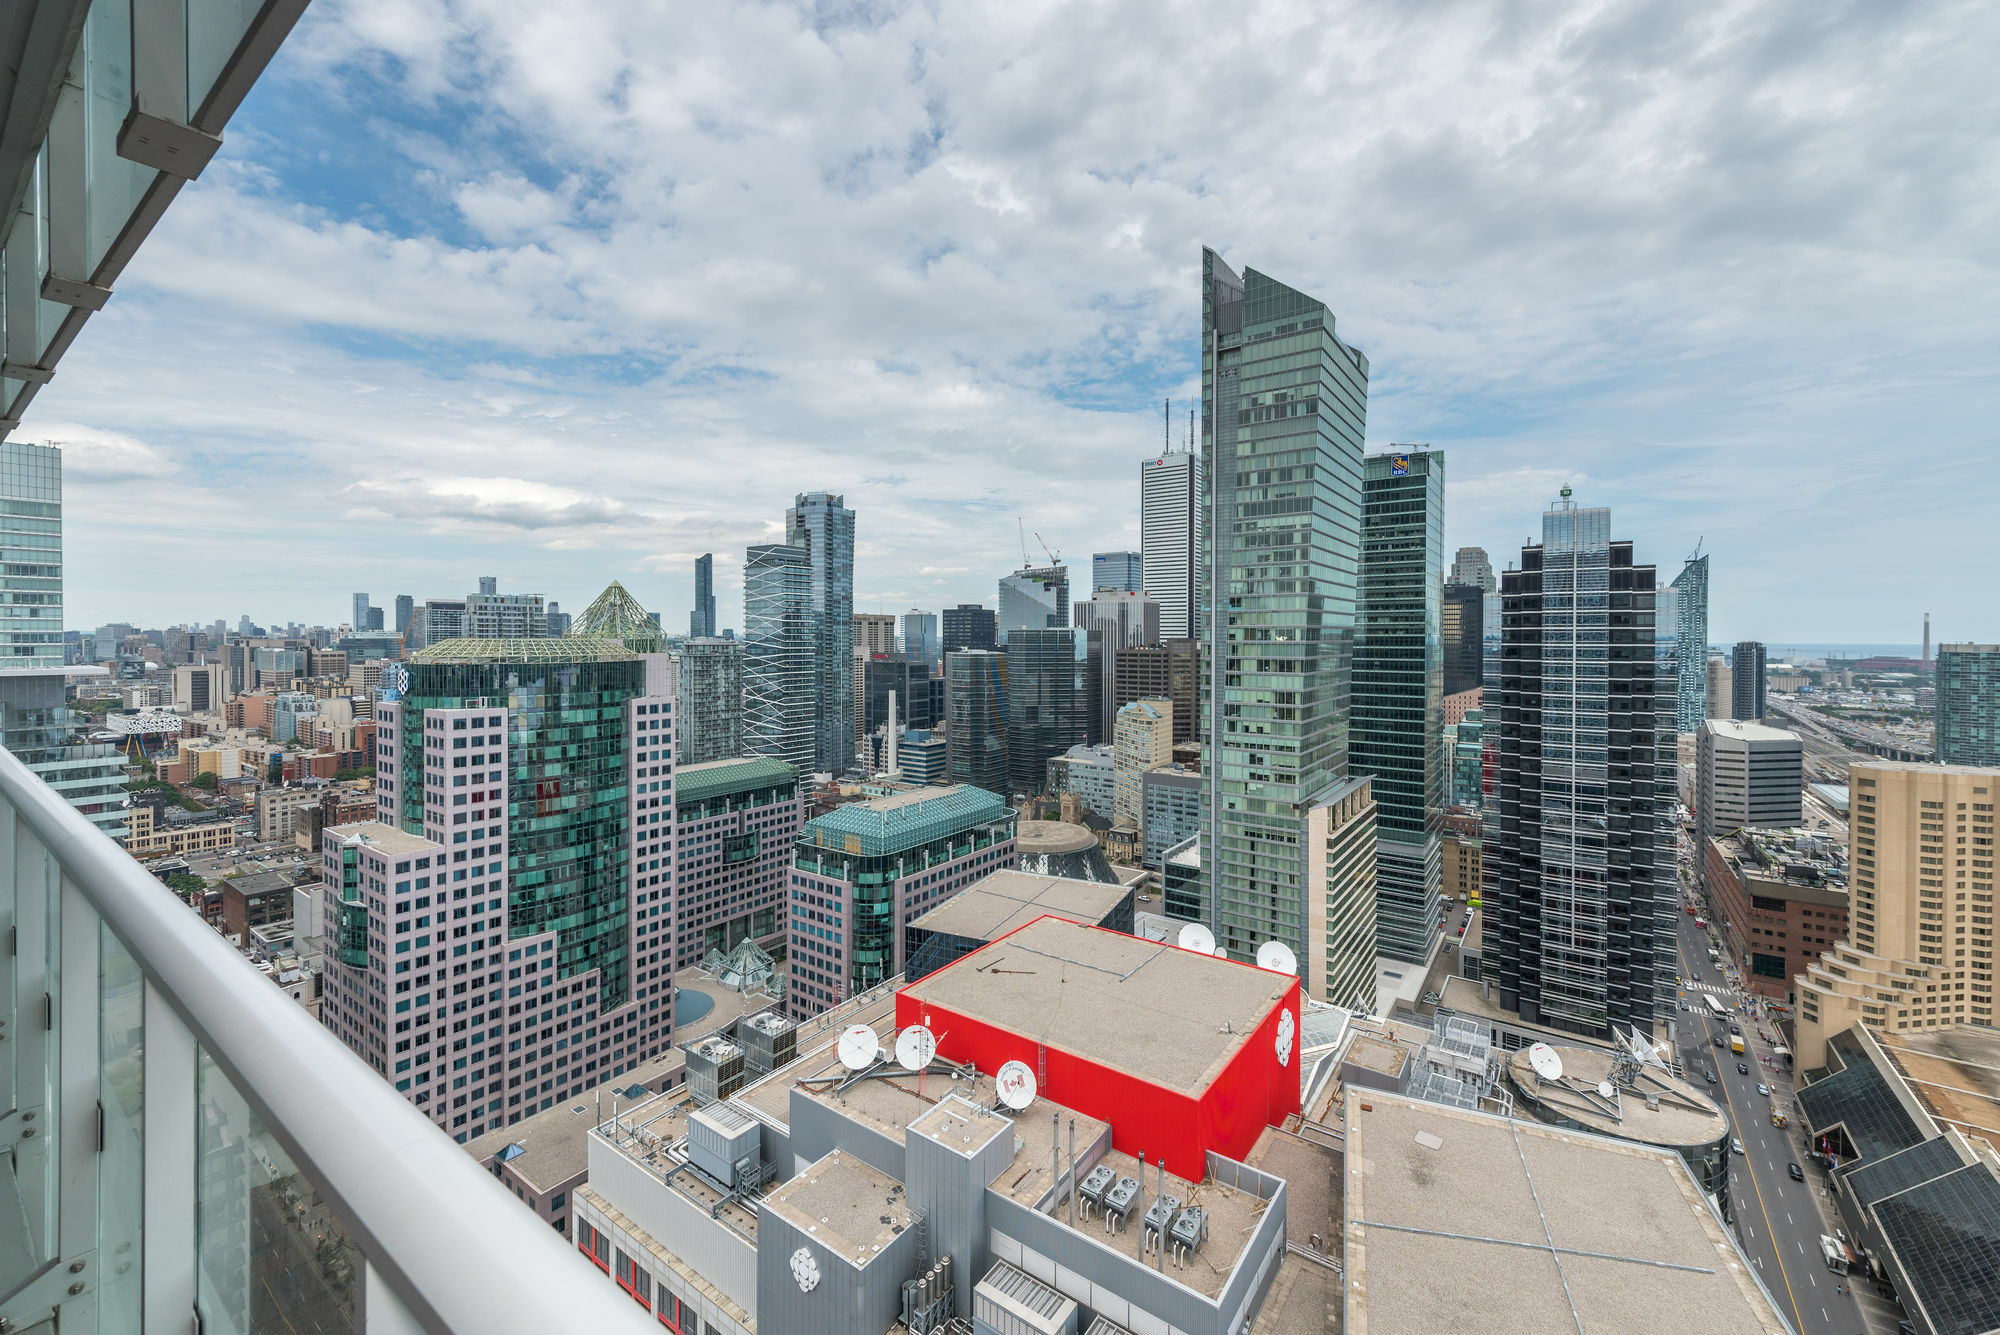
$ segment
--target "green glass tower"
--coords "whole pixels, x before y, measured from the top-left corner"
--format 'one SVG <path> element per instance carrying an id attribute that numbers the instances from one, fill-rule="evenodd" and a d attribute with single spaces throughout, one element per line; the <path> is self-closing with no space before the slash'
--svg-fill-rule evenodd
<path id="1" fill-rule="evenodd" d="M 410 662 L 399 714 L 403 756 L 422 756 L 426 710 L 504 705 L 507 717 L 507 923 L 511 938 L 553 931 L 557 939 L 557 970 L 563 979 L 601 969 L 599 1014 L 613 1010 L 630 996 L 628 859 L 631 851 L 625 702 L 646 693 L 645 662 L 614 640 L 570 636 L 535 640 L 453 640 L 424 650 Z M 413 834 L 425 830 L 423 784 L 403 784 L 400 823 Z"/>
<path id="2" fill-rule="evenodd" d="M 1939 645 L 1935 669 L 1935 734 L 1937 759 L 1943 764 L 2000 768 L 2000 645 L 1962 643 Z"/>
<path id="3" fill-rule="evenodd" d="M 1429 962 L 1442 934 L 1441 820 L 1445 794 L 1442 740 L 1442 589 L 1445 459 L 1442 452 L 1400 447 L 1365 459 L 1360 605 L 1352 684 L 1351 771 L 1372 776 L 1377 813 L 1377 950 L 1380 955 L 1415 963 Z"/>
<path id="4" fill-rule="evenodd" d="M 1332 800 L 1349 771 L 1349 706 L 1362 520 L 1363 449 L 1369 364 L 1364 354 L 1340 341 L 1326 305 L 1250 269 L 1239 277 L 1211 250 L 1203 250 L 1203 483 L 1207 508 L 1203 622 L 1209 672 L 1204 708 L 1206 793 L 1203 916 L 1232 957 L 1249 958 L 1264 940 L 1285 941 L 1307 962 L 1321 954 L 1306 943 L 1310 886 L 1307 820 L 1314 807 Z"/>

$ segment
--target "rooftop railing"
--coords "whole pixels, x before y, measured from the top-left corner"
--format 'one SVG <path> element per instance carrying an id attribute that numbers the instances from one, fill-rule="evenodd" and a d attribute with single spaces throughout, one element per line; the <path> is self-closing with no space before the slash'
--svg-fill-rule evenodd
<path id="1" fill-rule="evenodd" d="M 573 1249 L 164 887 L 7 752 L 0 751 L 0 1148 L 0 1331 L 237 1335 L 269 1330 L 336 1332 L 640 1330 L 648 1324 Z"/>

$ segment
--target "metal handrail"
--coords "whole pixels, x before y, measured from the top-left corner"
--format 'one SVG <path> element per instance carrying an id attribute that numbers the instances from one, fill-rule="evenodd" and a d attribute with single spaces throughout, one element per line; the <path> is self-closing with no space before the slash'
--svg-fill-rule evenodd
<path id="1" fill-rule="evenodd" d="M 506 1330 L 637 1330 L 631 1301 L 601 1280 L 575 1250 L 349 1049 L 276 987 L 208 925 L 12 755 L 0 749 L 0 794 L 33 831 L 274 1137 L 335 1210 L 360 1253 L 424 1329 L 432 1332 Z"/>

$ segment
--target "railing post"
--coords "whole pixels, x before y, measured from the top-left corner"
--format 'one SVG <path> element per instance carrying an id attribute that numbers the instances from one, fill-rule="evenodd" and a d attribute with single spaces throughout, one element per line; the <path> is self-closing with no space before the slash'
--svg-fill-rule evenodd
<path id="1" fill-rule="evenodd" d="M 145 1335 L 187 1335 L 195 1312 L 198 1253 L 196 1182 L 197 1142 L 196 1045 L 194 1037 L 150 979 L 144 989 L 144 1142 L 143 1325 Z"/>

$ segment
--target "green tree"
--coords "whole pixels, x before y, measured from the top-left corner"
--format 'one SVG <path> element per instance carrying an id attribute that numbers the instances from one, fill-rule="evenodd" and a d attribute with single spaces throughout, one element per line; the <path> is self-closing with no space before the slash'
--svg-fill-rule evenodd
<path id="1" fill-rule="evenodd" d="M 185 899 L 204 894 L 209 884 L 204 878 L 185 872 L 170 872 L 164 881 L 168 888 Z"/>
<path id="2" fill-rule="evenodd" d="M 201 773 L 189 781 L 189 786 L 212 792 L 217 790 L 219 786 L 219 779 L 217 774 L 213 771 Z"/>

